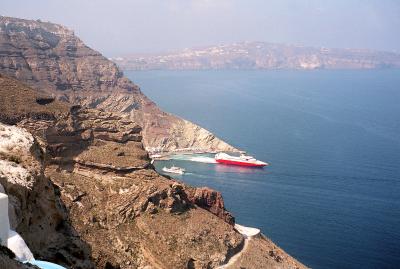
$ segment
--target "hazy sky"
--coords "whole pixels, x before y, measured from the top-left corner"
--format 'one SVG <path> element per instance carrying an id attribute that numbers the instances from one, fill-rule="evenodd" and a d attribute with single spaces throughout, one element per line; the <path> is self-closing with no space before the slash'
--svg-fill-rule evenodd
<path id="1" fill-rule="evenodd" d="M 113 56 L 138 52 L 154 52 L 196 46 L 208 45 L 240 41 L 258 41 L 279 42 L 312 46 L 366 48 L 400 51 L 400 0 L 233 0 L 82 0 L 0 0 L 0 15 L 43 20 L 63 24 L 74 30 L 77 35 L 90 46 L 108 56 Z"/>

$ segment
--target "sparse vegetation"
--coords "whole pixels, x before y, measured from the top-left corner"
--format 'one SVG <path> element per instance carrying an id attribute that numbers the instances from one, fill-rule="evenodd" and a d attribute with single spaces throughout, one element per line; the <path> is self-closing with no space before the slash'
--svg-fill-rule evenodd
<path id="1" fill-rule="evenodd" d="M 8 155 L 8 160 L 15 163 L 20 164 L 22 160 L 21 159 L 19 156 L 11 155 L 9 157 Z"/>

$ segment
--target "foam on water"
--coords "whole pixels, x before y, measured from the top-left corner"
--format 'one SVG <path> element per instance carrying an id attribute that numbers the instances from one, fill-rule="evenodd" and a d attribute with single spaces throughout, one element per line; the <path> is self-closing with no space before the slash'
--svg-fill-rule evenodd
<path id="1" fill-rule="evenodd" d="M 210 154 L 205 155 L 199 154 L 189 154 L 191 155 L 185 154 L 181 154 L 183 155 L 172 155 L 171 158 L 173 160 L 180 160 L 196 162 L 207 163 L 213 164 L 217 163 L 215 159 L 213 157 L 207 156 Z"/>
<path id="2" fill-rule="evenodd" d="M 190 158 L 189 159 L 189 160 L 195 162 L 210 163 L 217 163 L 215 159 L 214 158 L 206 157 L 192 157 Z"/>

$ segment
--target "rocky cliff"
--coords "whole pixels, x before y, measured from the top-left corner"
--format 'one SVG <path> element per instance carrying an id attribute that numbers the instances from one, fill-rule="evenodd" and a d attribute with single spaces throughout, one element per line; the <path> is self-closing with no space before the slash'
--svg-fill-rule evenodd
<path id="1" fill-rule="evenodd" d="M 154 171 L 143 145 L 141 123 L 133 121 L 127 113 L 109 112 L 87 107 L 67 104 L 45 96 L 13 79 L 0 75 L 0 182 L 10 199 L 9 215 L 12 226 L 24 239 L 36 258 L 51 261 L 72 268 L 130 269 L 135 268 L 149 269 L 156 268 L 176 269 L 181 268 L 193 269 L 206 268 L 294 268 L 306 268 L 264 237 L 246 238 L 233 227 L 234 219 L 225 209 L 220 193 L 206 188 L 197 189 L 159 175 Z M 0 252 L 0 262 L 12 268 L 25 268 Z"/>
<path id="2" fill-rule="evenodd" d="M 44 22 L 4 17 L 0 17 L 0 73 L 11 76 L 28 84 L 40 93 L 71 104 L 78 104 L 90 108 L 95 108 L 111 112 L 122 112 L 143 127 L 143 143 L 148 150 L 161 149 L 166 151 L 185 148 L 213 151 L 224 150 L 230 151 L 235 149 L 206 130 L 192 123 L 162 111 L 140 91 L 139 87 L 125 77 L 115 64 L 87 46 L 70 30 L 60 25 Z"/>
<path id="3" fill-rule="evenodd" d="M 129 70 L 152 70 L 157 69 L 180 70 L 228 69 L 364 69 L 387 68 L 400 68 L 400 53 L 386 52 L 358 49 L 341 49 L 317 48 L 291 45 L 260 42 L 243 42 L 241 43 L 229 44 L 190 49 L 168 53 L 160 54 L 130 55 L 112 58 L 122 69 Z"/>

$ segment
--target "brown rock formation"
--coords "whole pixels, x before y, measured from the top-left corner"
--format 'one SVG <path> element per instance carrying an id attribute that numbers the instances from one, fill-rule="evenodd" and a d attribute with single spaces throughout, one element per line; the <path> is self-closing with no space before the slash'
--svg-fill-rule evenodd
<path id="1" fill-rule="evenodd" d="M 66 112 L 68 106 L 60 102 L 49 99 L 52 101 L 41 106 L 40 102 L 46 99 L 28 88 L 24 85 L 17 81 L 7 78 L 0 74 L 0 105 L 2 109 L 0 121 L 10 124 L 14 124 L 26 117 L 47 120 L 55 119 L 56 115 L 60 113 Z"/>
<path id="2" fill-rule="evenodd" d="M 62 26 L 50 23 L 4 17 L 0 17 L 0 73 L 6 74 L 26 83 L 42 94 L 74 104 L 80 104 L 86 107 L 99 109 L 112 112 L 124 112 L 134 121 L 143 127 L 143 140 L 145 147 L 149 149 L 156 148 L 167 150 L 173 150 L 179 148 L 194 148 L 206 150 L 235 150 L 234 148 L 222 141 L 206 130 L 192 123 L 167 113 L 161 111 L 154 103 L 141 93 L 139 87 L 124 77 L 115 64 L 87 46 L 69 30 Z"/>
<path id="3" fill-rule="evenodd" d="M 16 218 L 15 227 L 37 258 L 52 261 L 71 268 L 207 268 L 215 268 L 240 255 L 247 265 L 249 259 L 256 264 L 269 264 L 265 268 L 292 268 L 286 264 L 295 264 L 300 268 L 305 268 L 288 255 L 279 254 L 282 259 L 271 259 L 268 253 L 275 250 L 275 246 L 262 241 L 251 247 L 263 249 L 261 254 L 244 249 L 246 239 L 231 226 L 232 218 L 223 206 L 223 200 L 219 193 L 206 188 L 197 190 L 157 174 L 152 168 L 140 140 L 140 128 L 123 114 L 106 112 L 74 106 L 55 114 L 44 106 L 43 113 L 54 116 L 50 118 L 37 118 L 29 111 L 16 108 L 15 118 L 19 120 L 17 127 L 0 124 L 0 135 L 4 139 L 0 145 L 0 181 L 10 198 Z M 36 98 L 34 91 L 10 78 L 2 77 L 10 86 L 14 83 L 16 87 L 0 87 L 0 96 L 14 93 L 23 87 L 28 94 L 22 103 L 14 103 L 18 106 L 35 102 Z M 4 110 L 0 105 L 0 119 L 9 119 L 1 114 Z"/>
<path id="4" fill-rule="evenodd" d="M 305 268 L 302 264 L 292 258 L 285 252 L 280 248 L 274 244 L 271 240 L 262 235 L 259 235 L 254 238 L 248 239 L 247 245 L 240 255 L 235 260 L 228 268 L 230 269 L 255 268 L 275 268 L 296 269 Z"/>
<path id="5" fill-rule="evenodd" d="M 90 257 L 90 248 L 79 236 L 75 229 L 70 223 L 69 214 L 59 196 L 59 189 L 44 174 L 46 155 L 43 149 L 28 132 L 16 127 L 10 127 L 0 123 L 1 140 L 0 145 L 0 183 L 4 188 L 9 197 L 11 208 L 11 228 L 16 229 L 29 246 L 36 258 L 48 260 L 67 265 L 76 268 L 89 268 L 93 267 Z M 6 90 L 0 87 L 0 91 Z"/>

